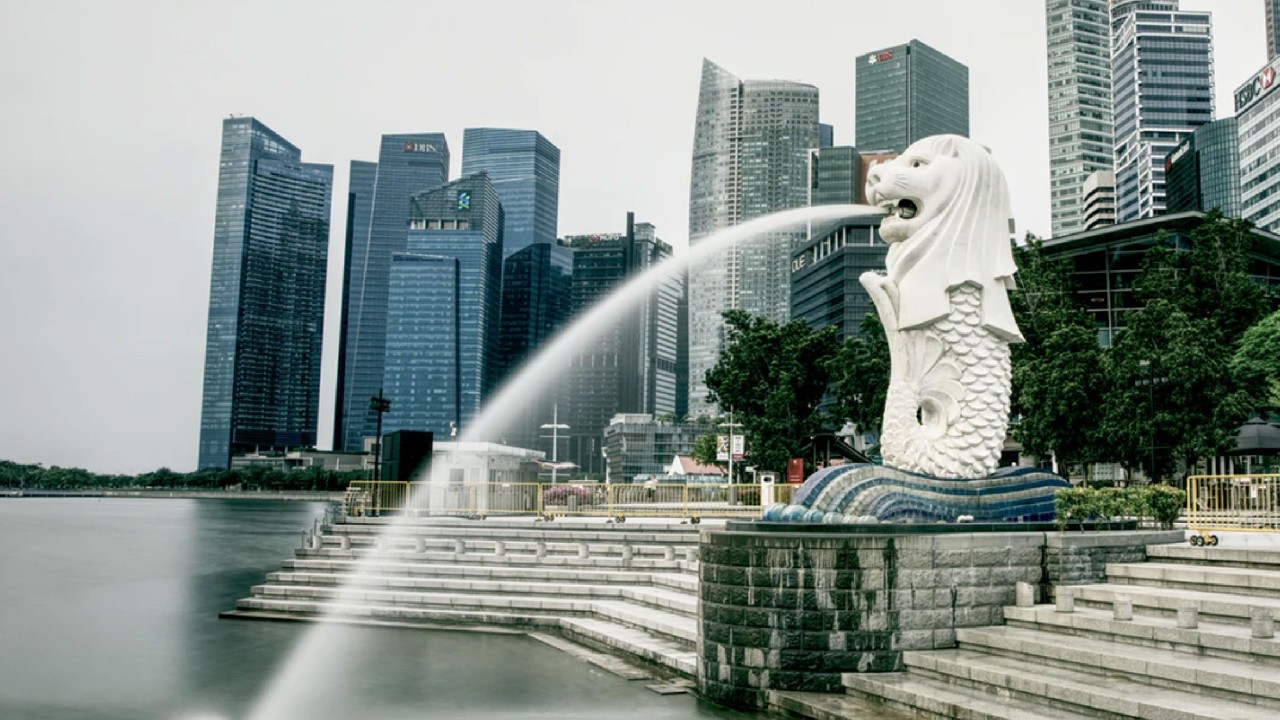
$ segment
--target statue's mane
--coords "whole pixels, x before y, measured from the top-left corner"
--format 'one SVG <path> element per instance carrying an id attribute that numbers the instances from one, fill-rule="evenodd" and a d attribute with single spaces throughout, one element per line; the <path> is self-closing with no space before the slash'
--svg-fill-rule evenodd
<path id="1" fill-rule="evenodd" d="M 890 278 L 899 288 L 899 329 L 923 328 L 945 318 L 950 312 L 949 290 L 969 282 L 982 288 L 983 326 L 1010 342 L 1023 341 L 1008 301 L 1007 291 L 1014 288 L 1015 267 L 1010 239 L 1011 206 L 1004 176 L 985 148 L 968 139 L 954 135 L 940 135 L 922 139 L 912 146 L 938 156 L 958 159 L 950 165 L 961 173 L 943 212 L 906 239 L 891 246 L 885 263 Z M 945 201 L 941 198 L 921 199 L 925 201 Z"/>

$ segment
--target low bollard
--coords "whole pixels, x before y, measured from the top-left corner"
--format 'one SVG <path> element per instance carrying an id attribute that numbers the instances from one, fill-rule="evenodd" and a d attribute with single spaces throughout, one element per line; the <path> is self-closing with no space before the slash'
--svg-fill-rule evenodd
<path id="1" fill-rule="evenodd" d="M 632 546 L 628 545 L 624 545 L 622 548 L 622 561 L 627 564 L 631 563 L 633 558 L 634 552 Z"/>
<path id="2" fill-rule="evenodd" d="M 427 550 L 426 539 L 423 537 L 416 537 L 414 540 L 414 551 L 417 553 L 425 553 Z"/>
<path id="3" fill-rule="evenodd" d="M 1113 602 L 1113 619 L 1117 621 L 1133 621 L 1133 604 L 1132 599 L 1129 595 L 1123 594 L 1115 594 Z"/>
<path id="4" fill-rule="evenodd" d="M 339 548 L 342 550 L 349 550 L 351 546 L 349 536 L 345 535 L 341 535 L 339 538 Z"/>
<path id="5" fill-rule="evenodd" d="M 1189 603 L 1181 606 L 1177 609 L 1177 627 L 1180 629 L 1196 629 L 1198 626 L 1198 606 Z"/>
<path id="6" fill-rule="evenodd" d="M 1074 596 L 1072 588 L 1064 587 L 1058 587 L 1055 591 L 1055 608 L 1057 612 L 1064 613 L 1074 612 Z"/>
<path id="7" fill-rule="evenodd" d="M 686 548 L 685 553 L 685 562 L 694 563 L 698 562 L 698 548 L 695 546 Z"/>
<path id="8" fill-rule="evenodd" d="M 499 540 L 494 542 L 494 556 L 505 556 L 506 552 L 506 547 L 504 541 Z"/>
<path id="9" fill-rule="evenodd" d="M 675 558 L 675 550 L 672 546 L 668 546 L 664 548 L 664 559 L 672 562 Z"/>
<path id="10" fill-rule="evenodd" d="M 1015 603 L 1017 607 L 1033 607 L 1035 603 L 1035 587 L 1029 583 L 1020 581 L 1016 583 L 1015 590 Z"/>
<path id="11" fill-rule="evenodd" d="M 454 542 L 454 551 L 456 555 L 461 555 L 466 553 L 466 546 L 465 541 L 457 538 Z"/>
<path id="12" fill-rule="evenodd" d="M 1256 607 L 1251 609 L 1251 637 L 1255 639 L 1270 639 L 1275 636 L 1274 619 L 1273 612 L 1270 608 Z"/>
<path id="13" fill-rule="evenodd" d="M 589 554 L 589 549 L 587 543 L 578 543 L 578 559 L 584 559 L 588 558 Z"/>
<path id="14" fill-rule="evenodd" d="M 535 557 L 539 559 L 544 558 L 547 553 L 547 546 L 545 541 L 538 541 L 535 546 Z"/>

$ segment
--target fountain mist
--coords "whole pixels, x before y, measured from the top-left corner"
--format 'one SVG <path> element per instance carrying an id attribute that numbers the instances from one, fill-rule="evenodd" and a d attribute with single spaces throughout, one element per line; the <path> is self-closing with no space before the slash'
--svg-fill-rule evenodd
<path id="1" fill-rule="evenodd" d="M 684 254 L 667 259 L 624 284 L 579 316 L 505 383 L 461 435 L 460 441 L 475 441 L 498 438 L 514 418 L 522 417 L 549 387 L 548 379 L 562 377 L 566 359 L 596 336 L 598 332 L 643 300 L 664 280 L 700 265 L 753 238 L 809 222 L 828 222 L 856 216 L 883 215 L 885 210 L 867 205 L 834 205 L 793 209 L 766 216 L 717 232 L 700 240 Z M 286 720 L 293 717 L 313 717 L 315 708 L 305 707 L 310 687 L 341 682 L 345 657 L 341 643 L 350 643 L 350 633 L 340 636 L 336 623 L 322 622 L 310 628 L 266 688 L 249 716 L 249 720 Z M 443 462 L 433 462 L 433 476 L 448 475 Z M 402 520 L 398 519 L 388 524 L 386 529 L 394 529 Z"/>

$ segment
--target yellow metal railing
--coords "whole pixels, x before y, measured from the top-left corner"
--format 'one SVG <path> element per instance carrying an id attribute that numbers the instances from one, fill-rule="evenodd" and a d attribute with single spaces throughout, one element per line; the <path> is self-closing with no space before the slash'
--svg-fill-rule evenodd
<path id="1" fill-rule="evenodd" d="M 758 517 L 766 506 L 779 502 L 788 502 L 798 485 L 770 484 L 624 484 L 454 483 L 367 481 L 350 482 L 344 506 L 347 515 L 406 514 L 422 516 L 443 515 L 482 517 L 490 515 L 534 515 L 548 519 L 560 517 L 604 517 L 618 521 L 631 517 L 664 517 L 696 522 L 703 517 Z"/>
<path id="2" fill-rule="evenodd" d="M 1187 480 L 1187 499 L 1186 520 L 1188 528 L 1199 534 L 1191 539 L 1195 545 L 1216 545 L 1219 539 L 1211 531 L 1264 532 L 1280 532 L 1280 474 L 1259 474 L 1255 475 L 1211 475 L 1189 476 Z"/>

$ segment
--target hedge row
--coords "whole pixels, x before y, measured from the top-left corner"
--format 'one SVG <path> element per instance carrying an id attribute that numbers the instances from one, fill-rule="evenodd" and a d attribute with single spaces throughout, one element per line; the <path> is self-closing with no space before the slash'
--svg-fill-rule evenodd
<path id="1" fill-rule="evenodd" d="M 1083 486 L 1058 491 L 1055 496 L 1055 518 L 1059 528 L 1065 528 L 1068 523 L 1085 521 L 1108 522 L 1124 518 L 1150 518 L 1166 529 L 1171 528 L 1185 507 L 1186 495 L 1183 490 L 1163 485 L 1119 487 L 1094 488 Z"/>

